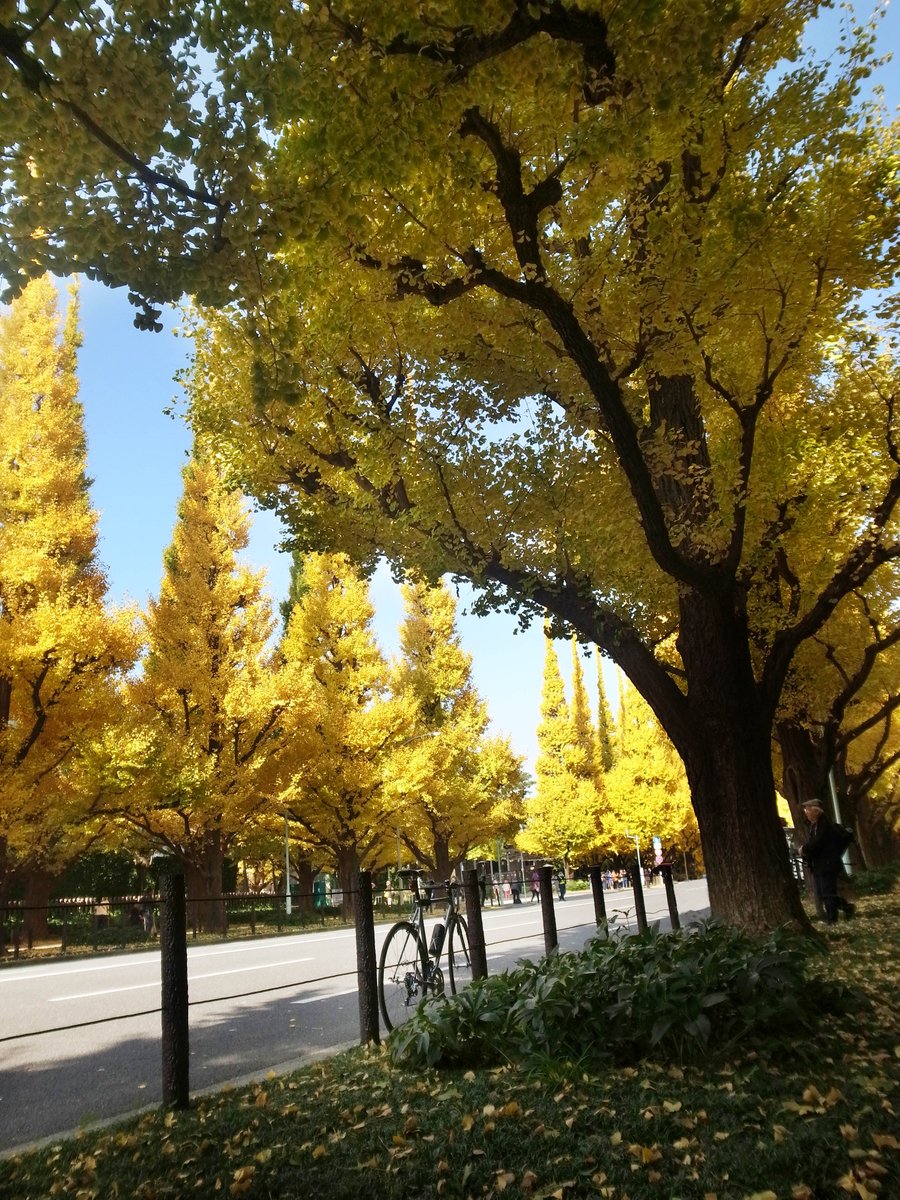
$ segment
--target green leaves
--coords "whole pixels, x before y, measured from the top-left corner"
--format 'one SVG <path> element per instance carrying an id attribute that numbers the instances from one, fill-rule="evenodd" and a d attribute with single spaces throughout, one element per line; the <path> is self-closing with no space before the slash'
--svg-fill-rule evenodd
<path id="1" fill-rule="evenodd" d="M 815 1002 L 822 1013 L 843 1011 L 847 999 L 806 972 L 812 951 L 809 942 L 779 930 L 761 940 L 713 922 L 686 931 L 595 940 L 582 953 L 556 955 L 478 983 L 460 996 L 429 1001 L 391 1040 L 392 1060 L 405 1066 L 468 1063 L 487 1065 L 509 1060 L 527 1062 L 543 1058 L 630 1063 L 652 1054 L 656 1060 L 681 1062 L 707 1060 L 739 1040 L 748 1047 L 762 1037 L 791 1046 L 805 1003 Z"/>

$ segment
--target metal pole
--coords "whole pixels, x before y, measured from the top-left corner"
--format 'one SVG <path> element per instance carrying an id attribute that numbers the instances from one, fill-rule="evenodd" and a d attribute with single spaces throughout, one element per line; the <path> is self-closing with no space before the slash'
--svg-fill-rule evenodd
<path id="1" fill-rule="evenodd" d="M 164 1105 L 180 1109 L 189 1107 L 189 1051 L 187 948 L 185 882 L 180 863 L 168 861 L 160 872 L 160 911 L 162 1063 L 162 1095 Z"/>
<path id="2" fill-rule="evenodd" d="M 360 1031 L 360 1041 L 362 1045 L 380 1042 L 377 993 L 377 967 L 374 926 L 373 886 L 371 873 L 361 870 L 358 874 L 355 915 Z"/>
<path id="3" fill-rule="evenodd" d="M 469 949 L 471 960 L 473 979 L 486 978 L 488 974 L 478 874 L 476 868 L 465 868 L 463 874 L 463 883 L 469 939 Z"/>
<path id="4" fill-rule="evenodd" d="M 835 778 L 834 769 L 832 766 L 828 772 L 827 780 L 832 801 L 835 822 L 842 825 L 842 819 Z M 853 874 L 853 869 L 848 845 L 842 856 L 842 860 L 848 876 Z"/>
<path id="5" fill-rule="evenodd" d="M 558 939 L 553 897 L 552 880 L 552 866 L 546 865 L 538 869 L 542 916 L 545 944 L 545 953 L 549 956 L 558 949 Z"/>
<path id="6" fill-rule="evenodd" d="M 285 882 L 286 890 L 285 911 L 287 916 L 291 916 L 292 910 L 291 881 L 291 873 L 289 843 L 289 824 L 287 815 L 285 815 L 284 825 L 285 827 Z"/>

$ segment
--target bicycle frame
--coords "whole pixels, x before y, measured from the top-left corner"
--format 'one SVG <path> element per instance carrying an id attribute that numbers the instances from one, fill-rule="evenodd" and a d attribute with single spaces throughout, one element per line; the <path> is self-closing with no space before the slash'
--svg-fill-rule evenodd
<path id="1" fill-rule="evenodd" d="M 400 872 L 408 876 L 414 905 L 413 922 L 428 952 L 426 967 L 426 977 L 430 978 L 440 961 L 449 927 L 449 922 L 452 915 L 459 912 L 459 899 L 460 885 L 450 880 L 446 881 L 447 895 L 442 919 L 439 913 L 432 930 L 432 940 L 426 939 L 425 908 L 431 906 L 432 900 L 423 895 L 420 886 L 420 872 Z M 436 929 L 443 924 L 443 937 L 436 953 L 433 948 L 433 941 Z"/>

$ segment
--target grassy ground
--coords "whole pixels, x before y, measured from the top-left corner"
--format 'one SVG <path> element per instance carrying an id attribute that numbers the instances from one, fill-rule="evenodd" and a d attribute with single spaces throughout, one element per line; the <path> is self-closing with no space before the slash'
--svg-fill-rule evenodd
<path id="1" fill-rule="evenodd" d="M 5 1200 L 210 1197 L 424 1200 L 431 1197 L 605 1197 L 611 1200 L 838 1200 L 899 1200 L 900 1189 L 900 893 L 860 900 L 856 920 L 825 931 L 830 953 L 821 960 L 820 971 L 863 991 L 868 1007 L 831 1026 L 809 1012 L 808 1043 L 795 1055 L 735 1052 L 728 1061 L 709 1061 L 702 1070 L 643 1063 L 639 1068 L 593 1073 L 589 1062 L 563 1064 L 536 1074 L 509 1068 L 488 1072 L 405 1074 L 390 1068 L 382 1050 L 354 1051 L 295 1073 L 196 1101 L 189 1112 L 155 1113 L 0 1163 L 0 1196 Z"/>

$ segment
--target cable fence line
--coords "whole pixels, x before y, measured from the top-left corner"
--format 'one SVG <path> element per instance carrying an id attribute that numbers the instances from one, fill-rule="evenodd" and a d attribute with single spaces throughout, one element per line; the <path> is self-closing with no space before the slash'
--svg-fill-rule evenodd
<path id="1" fill-rule="evenodd" d="M 0 1043 L 3 1043 L 39 1037 L 57 1033 L 74 1031 L 79 1029 L 157 1014 L 161 1012 L 160 1006 L 146 1010 L 125 1014 L 119 1014 L 102 1018 L 97 1018 L 72 1024 L 45 1029 L 4 1036 L 0 1037 Z"/>
<path id="2" fill-rule="evenodd" d="M 157 890 L 127 895 L 59 898 L 44 904 L 29 904 L 22 900 L 9 900 L 0 905 L 0 965 L 27 956 L 41 957 L 156 946 L 159 935 L 161 897 Z M 301 933 L 330 926 L 352 928 L 351 911 L 356 906 L 357 888 L 342 888 L 324 880 L 311 891 L 271 892 L 227 892 L 214 896 L 187 895 L 187 927 L 193 940 L 271 936 L 274 932 Z M 412 893 L 405 889 L 384 887 L 372 894 L 376 922 L 391 920 L 411 905 Z M 436 903 L 446 894 L 444 885 L 428 885 Z"/>
<path id="3" fill-rule="evenodd" d="M 382 1030 L 379 1018 L 378 976 L 379 966 L 375 956 L 376 894 L 370 873 L 360 871 L 356 886 L 341 893 L 341 905 L 353 909 L 357 969 L 340 970 L 308 979 L 256 988 L 226 995 L 190 1000 L 188 966 L 189 922 L 185 878 L 179 864 L 172 860 L 160 876 L 159 892 L 141 899 L 142 906 L 151 905 L 158 924 L 161 1005 L 142 1010 L 80 1021 L 29 1032 L 0 1036 L 1 1044 L 161 1014 L 162 1097 L 164 1105 L 181 1109 L 189 1104 L 189 1010 L 345 980 L 356 974 L 361 1044 L 380 1041 Z M 541 930 L 505 937 L 502 928 L 491 928 L 492 940 L 485 942 L 482 914 L 485 905 L 474 868 L 465 869 L 459 891 L 465 900 L 466 921 L 461 921 L 469 980 L 487 977 L 486 949 L 535 942 Z M 560 948 L 550 866 L 540 867 L 540 915 L 546 956 Z M 558 931 L 564 936 L 594 927 L 609 927 L 598 868 L 590 868 L 595 922 L 579 921 Z M 431 916 L 432 904 L 448 894 L 443 886 L 430 884 L 421 907 Z M 393 919 L 407 929 L 406 905 L 390 903 Z M 22 913 L 22 905 L 0 905 L 0 919 L 8 923 L 10 912 Z M 678 916 L 672 888 L 666 888 L 673 927 L 677 927 Z M 254 911 L 258 896 L 240 895 L 240 903 Z M 221 905 L 228 897 L 204 897 L 198 902 Z M 269 905 L 286 898 L 269 895 L 265 899 Z M 642 927 L 641 910 L 635 905 L 638 927 Z M 450 988 L 454 991 L 452 962 L 450 966 Z M 327 1003 L 330 996 L 313 997 Z M 271 963 L 272 969 L 289 964 Z M 643 913 L 643 930 L 648 926 Z M 60 906 L 51 904 L 48 911 Z"/>
<path id="4" fill-rule="evenodd" d="M 200 1007 L 263 995 L 268 993 L 302 988 L 311 985 L 349 978 L 355 975 L 355 971 L 344 971 L 330 975 L 301 980 L 228 995 L 188 1001 L 188 1008 Z M 97 1025 L 127 1020 L 160 1013 L 161 1006 L 149 1009 L 88 1020 L 63 1026 L 59 1026 L 10 1035 L 0 1036 L 0 1043 L 38 1037 L 56 1033 L 72 1031 Z M 329 997 L 323 996 L 323 1001 Z"/>

